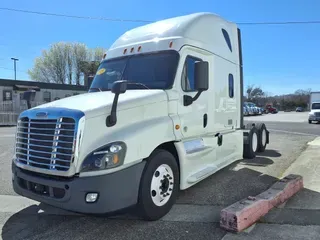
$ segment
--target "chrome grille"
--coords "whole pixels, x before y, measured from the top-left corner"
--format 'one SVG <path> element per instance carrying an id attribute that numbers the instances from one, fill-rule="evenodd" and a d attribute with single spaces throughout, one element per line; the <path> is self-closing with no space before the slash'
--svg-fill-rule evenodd
<path id="1" fill-rule="evenodd" d="M 315 112 L 315 116 L 320 117 L 320 112 Z"/>
<path id="2" fill-rule="evenodd" d="M 27 117 L 19 119 L 17 127 L 16 152 L 17 161 L 20 163 L 39 168 L 62 171 L 67 171 L 70 167 L 71 162 L 73 159 L 73 150 L 75 138 L 75 120 L 72 118 L 67 118 L 63 117 L 56 119 L 31 119 Z"/>

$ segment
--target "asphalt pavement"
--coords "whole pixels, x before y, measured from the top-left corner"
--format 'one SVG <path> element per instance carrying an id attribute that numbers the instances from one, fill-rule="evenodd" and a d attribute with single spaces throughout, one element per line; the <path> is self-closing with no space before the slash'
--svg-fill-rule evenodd
<path id="1" fill-rule="evenodd" d="M 16 128 L 0 128 L 0 219 L 1 239 L 7 239 L 86 239 L 90 238 L 99 239 L 220 239 L 226 240 L 237 239 L 259 239 L 258 232 L 266 233 L 262 239 L 289 239 L 290 234 L 285 238 L 279 235 L 282 229 L 291 229 L 296 232 L 295 239 L 304 239 L 296 237 L 312 229 L 320 232 L 317 226 L 306 227 L 287 225 L 275 226 L 271 220 L 266 224 L 259 223 L 251 234 L 244 236 L 227 233 L 219 227 L 219 215 L 221 209 L 249 195 L 254 196 L 265 190 L 276 181 L 281 178 L 306 148 L 308 143 L 314 139 L 320 125 L 311 125 L 302 122 L 276 123 L 266 120 L 266 126 L 271 129 L 270 143 L 265 153 L 261 154 L 252 160 L 241 160 L 229 166 L 187 190 L 181 191 L 177 203 L 169 214 L 159 221 L 153 222 L 145 222 L 138 219 L 132 214 L 121 215 L 110 218 L 86 216 L 80 215 L 54 208 L 17 196 L 13 191 L 11 185 L 11 158 L 13 153 L 14 133 Z M 318 239 L 311 236 L 307 239 Z"/>

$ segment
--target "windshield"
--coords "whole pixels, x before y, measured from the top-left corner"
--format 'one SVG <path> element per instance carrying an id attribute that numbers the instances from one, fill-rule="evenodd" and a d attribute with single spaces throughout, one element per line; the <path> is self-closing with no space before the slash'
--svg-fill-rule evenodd
<path id="1" fill-rule="evenodd" d="M 113 83 L 118 80 L 127 80 L 128 84 L 127 89 L 168 89 L 172 87 L 175 76 L 179 58 L 178 52 L 171 50 L 161 52 L 135 55 L 107 60 L 101 63 L 90 87 L 89 92 L 102 91 L 106 91 L 111 90 Z"/>
<path id="2" fill-rule="evenodd" d="M 320 109 L 320 103 L 313 103 L 312 105 L 312 109 Z"/>

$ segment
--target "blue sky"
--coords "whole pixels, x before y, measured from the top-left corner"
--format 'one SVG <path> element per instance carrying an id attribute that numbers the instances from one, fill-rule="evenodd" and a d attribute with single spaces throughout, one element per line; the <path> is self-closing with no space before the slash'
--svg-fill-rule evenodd
<path id="1" fill-rule="evenodd" d="M 92 0 L 88 1 L 64 0 L 47 1 L 39 0 L 14 0 L 1 0 L 0 7 L 14 8 L 26 10 L 49 12 L 71 15 L 79 15 L 112 18 L 132 19 L 155 20 L 202 11 L 215 13 L 231 21 L 238 22 L 285 21 L 297 21 L 320 20 L 319 10 L 320 6 L 320 0 L 258 0 L 198 0 L 194 1 L 170 0 L 153 1 L 147 0 L 122 0 L 114 1 Z M 309 25 L 268 25 L 260 26 L 240 25 L 242 33 L 245 85 L 252 84 L 262 87 L 265 91 L 275 94 L 292 92 L 299 88 L 305 89 L 310 88 L 316 91 L 320 91 L 320 24 L 311 24 Z M 41 50 L 48 48 L 50 44 L 59 41 L 72 41 L 83 42 L 89 47 L 101 46 L 107 48 L 124 32 L 134 27 L 142 25 L 143 23 L 113 22 L 55 17 L 5 11 L 0 11 L 0 78 L 13 78 L 13 63 L 9 58 L 16 57 L 21 60 L 17 63 L 17 79 L 28 79 L 27 69 L 32 68 L 34 58 L 41 55 Z"/>

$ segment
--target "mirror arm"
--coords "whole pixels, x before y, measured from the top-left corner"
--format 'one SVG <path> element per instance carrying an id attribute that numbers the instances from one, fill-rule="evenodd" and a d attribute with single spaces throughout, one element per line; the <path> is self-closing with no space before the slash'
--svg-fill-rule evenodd
<path id="1" fill-rule="evenodd" d="M 184 106 L 188 106 L 190 105 L 199 98 L 199 97 L 204 90 L 199 90 L 195 96 L 194 97 L 188 96 L 190 95 L 185 95 L 183 96 L 184 102 Z"/>
<path id="2" fill-rule="evenodd" d="M 26 100 L 27 104 L 27 108 L 30 109 L 31 108 L 31 104 L 30 100 Z"/>
<path id="3" fill-rule="evenodd" d="M 107 127 L 111 127 L 115 125 L 117 121 L 117 116 L 116 114 L 118 102 L 119 94 L 120 93 L 116 93 L 114 97 L 111 111 L 110 115 L 107 117 L 106 121 L 106 125 Z"/>

